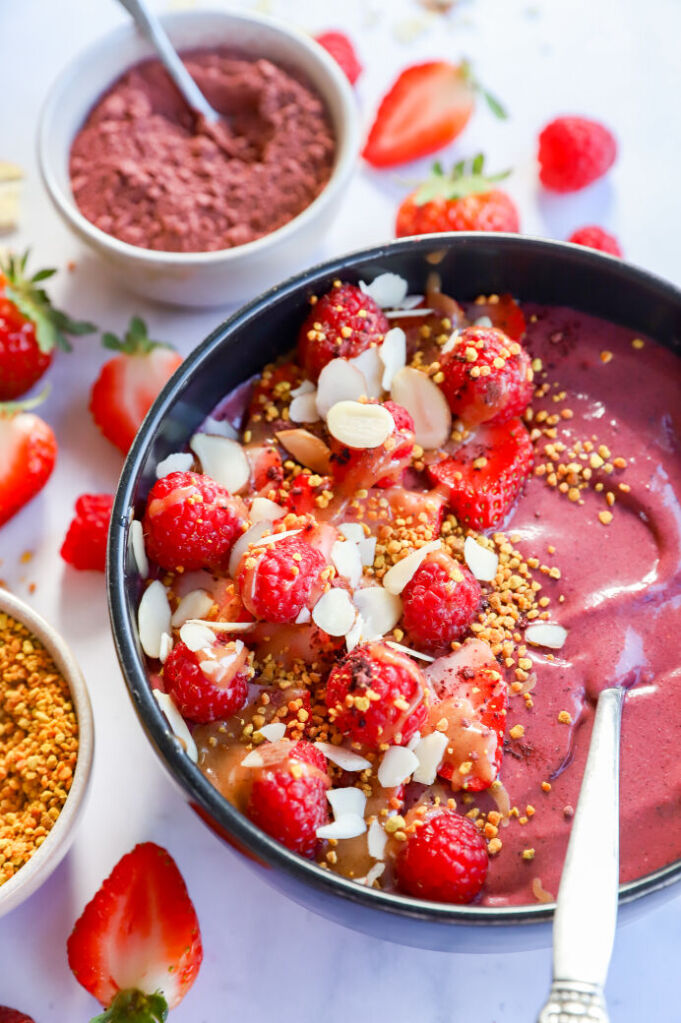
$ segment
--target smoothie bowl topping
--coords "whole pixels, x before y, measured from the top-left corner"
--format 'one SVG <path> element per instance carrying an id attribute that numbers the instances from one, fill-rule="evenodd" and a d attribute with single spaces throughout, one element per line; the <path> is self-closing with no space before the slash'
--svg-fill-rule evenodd
<path id="1" fill-rule="evenodd" d="M 422 295 L 408 295 L 406 280 L 385 273 L 367 285 L 336 281 L 327 293 L 313 296 L 300 324 L 295 351 L 225 397 L 183 450 L 164 458 L 130 538 L 144 584 L 137 620 L 153 689 L 182 747 L 226 799 L 286 847 L 358 883 L 436 901 L 501 906 L 548 901 L 557 888 L 599 688 L 615 676 L 635 676 L 624 725 L 623 802 L 631 827 L 622 840 L 622 880 L 637 878 L 681 855 L 681 828 L 655 817 L 650 800 L 675 770 L 672 750 L 659 746 L 659 778 L 642 778 L 638 769 L 659 720 L 676 714 L 679 682 L 664 632 L 678 614 L 676 555 L 681 544 L 674 459 L 667 426 L 654 411 L 673 408 L 681 373 L 673 354 L 655 345 L 656 359 L 645 361 L 626 330 L 569 309 L 519 304 L 507 294 L 460 302 L 442 292 L 435 276 Z M 634 376 L 640 383 L 635 414 L 625 395 Z M 649 837 L 644 861 L 636 837 L 642 826 Z"/>

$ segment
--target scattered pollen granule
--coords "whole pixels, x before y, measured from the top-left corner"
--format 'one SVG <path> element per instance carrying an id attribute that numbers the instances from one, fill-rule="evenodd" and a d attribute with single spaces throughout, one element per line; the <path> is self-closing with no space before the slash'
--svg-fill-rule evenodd
<path id="1" fill-rule="evenodd" d="M 43 842 L 61 812 L 70 789 L 78 753 L 78 726 L 69 688 L 46 649 L 26 627 L 4 613 L 0 613 L 0 884 L 4 883 L 25 863 Z"/>

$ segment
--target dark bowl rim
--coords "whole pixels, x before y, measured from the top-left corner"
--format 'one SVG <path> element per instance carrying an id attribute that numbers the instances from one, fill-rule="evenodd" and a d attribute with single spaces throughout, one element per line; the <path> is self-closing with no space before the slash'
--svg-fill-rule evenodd
<path id="1" fill-rule="evenodd" d="M 226 800 L 181 750 L 152 692 L 133 639 L 133 624 L 127 614 L 125 594 L 125 561 L 134 487 L 149 445 L 163 419 L 190 378 L 199 374 L 206 356 L 270 306 L 330 275 L 339 275 L 359 262 L 371 260 L 378 262 L 415 248 L 430 251 L 472 245 L 530 249 L 536 256 L 562 251 L 587 267 L 608 265 L 609 271 L 624 282 L 641 284 L 678 304 L 681 313 L 681 291 L 665 279 L 610 255 L 570 243 L 506 233 L 461 232 L 406 238 L 355 251 L 321 262 L 281 282 L 237 310 L 217 327 L 185 359 L 151 407 L 126 458 L 119 481 L 112 513 L 107 560 L 107 590 L 112 632 L 125 683 L 142 726 L 168 771 L 197 807 L 217 824 L 217 830 L 230 836 L 255 859 L 269 868 L 279 869 L 319 891 L 357 903 L 363 907 L 433 923 L 484 926 L 534 925 L 551 920 L 556 902 L 515 906 L 456 906 L 422 900 L 367 887 L 333 873 L 292 852 L 260 830 Z M 681 859 L 620 887 L 620 904 L 628 903 L 666 887 L 681 879 Z"/>

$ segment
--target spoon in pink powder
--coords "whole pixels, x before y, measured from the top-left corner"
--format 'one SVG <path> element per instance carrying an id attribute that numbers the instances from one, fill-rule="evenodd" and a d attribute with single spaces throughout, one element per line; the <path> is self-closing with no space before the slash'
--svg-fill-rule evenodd
<path id="1" fill-rule="evenodd" d="M 604 988 L 614 942 L 618 905 L 619 871 L 619 762 L 621 715 L 628 679 L 623 684 L 604 689 L 600 692 L 585 770 L 560 883 L 553 927 L 553 979 L 549 998 L 538 1019 L 538 1023 L 609 1023 L 604 996 Z"/>
<path id="2" fill-rule="evenodd" d="M 162 63 L 191 110 L 208 125 L 217 125 L 223 120 L 222 115 L 211 106 L 190 75 L 157 17 L 148 9 L 144 0 L 118 0 L 130 14 L 143 35 L 154 48 L 159 59 Z"/>

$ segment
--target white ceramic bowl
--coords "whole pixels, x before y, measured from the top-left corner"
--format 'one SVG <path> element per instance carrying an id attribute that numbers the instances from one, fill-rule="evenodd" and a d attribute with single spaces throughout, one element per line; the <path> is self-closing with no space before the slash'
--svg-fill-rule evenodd
<path id="1" fill-rule="evenodd" d="M 153 53 L 131 22 L 115 30 L 85 50 L 68 65 L 53 86 L 41 114 L 38 135 L 38 153 L 42 177 L 55 207 L 70 228 L 105 260 L 112 270 L 132 291 L 157 300 L 184 306 L 216 306 L 232 302 L 243 302 L 304 265 L 336 212 L 357 159 L 359 144 L 359 119 L 353 89 L 335 61 L 311 38 L 283 23 L 260 15 L 209 10 L 180 12 L 161 19 L 177 49 L 225 46 L 301 71 L 326 102 L 336 136 L 336 157 L 330 180 L 317 198 L 296 218 L 272 233 L 242 246 L 212 252 L 184 253 L 154 251 L 130 245 L 103 232 L 84 217 L 75 204 L 70 187 L 68 164 L 72 141 L 95 102 L 109 85 L 129 67 Z"/>
<path id="2" fill-rule="evenodd" d="M 75 659 L 62 638 L 51 626 L 26 604 L 4 589 L 0 589 L 0 611 L 23 623 L 45 646 L 69 686 L 79 725 L 79 744 L 77 761 L 71 788 L 58 818 L 42 844 L 25 864 L 8 880 L 0 886 L 0 917 L 15 908 L 37 890 L 47 879 L 64 857 L 75 835 L 75 825 L 85 800 L 91 772 L 94 744 L 94 728 L 90 701 L 84 680 Z"/>

